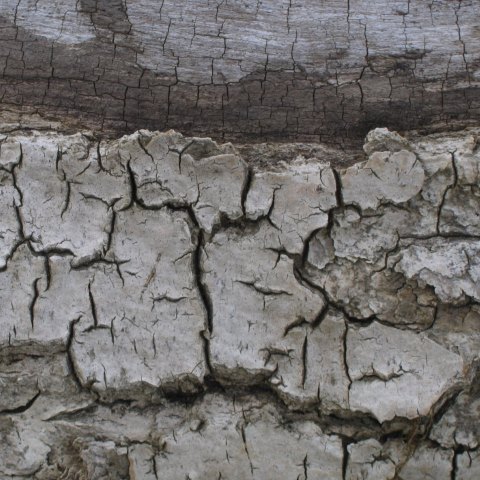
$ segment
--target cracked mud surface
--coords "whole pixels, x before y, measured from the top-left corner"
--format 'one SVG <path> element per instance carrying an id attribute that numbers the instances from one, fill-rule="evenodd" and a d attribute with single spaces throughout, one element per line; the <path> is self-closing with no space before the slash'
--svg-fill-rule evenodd
<path id="1" fill-rule="evenodd" d="M 469 129 L 459 133 L 407 138 L 380 128 L 367 135 L 364 161 L 343 169 L 318 154 L 273 162 L 246 162 L 234 146 L 200 138 L 187 138 L 175 132 L 156 133 L 143 130 L 116 140 L 97 140 L 90 134 L 65 135 L 54 132 L 19 132 L 0 136 L 0 424 L 0 479 L 9 479 L 309 479 L 477 479 L 480 471 L 478 366 L 480 341 L 479 232 L 480 129 Z"/>
<path id="2" fill-rule="evenodd" d="M 208 0 L 3 0 L 0 4 L 0 103 L 5 111 L 12 109 L 21 113 L 29 109 L 69 123 L 116 134 L 129 133 L 140 128 L 159 130 L 174 128 L 186 134 L 206 135 L 229 140 L 290 140 L 312 142 L 358 143 L 371 128 L 382 126 L 403 130 L 415 128 L 446 128 L 478 121 L 480 117 L 480 49 L 478 21 L 479 0 L 390 1 L 346 0 L 258 0 L 246 1 Z"/>

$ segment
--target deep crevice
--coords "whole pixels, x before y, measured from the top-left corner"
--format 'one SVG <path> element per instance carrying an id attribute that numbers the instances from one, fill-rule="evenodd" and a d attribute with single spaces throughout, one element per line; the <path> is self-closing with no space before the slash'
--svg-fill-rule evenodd
<path id="1" fill-rule="evenodd" d="M 42 393 L 39 389 L 36 394 L 26 403 L 23 405 L 14 408 L 1 410 L 0 415 L 10 415 L 23 413 L 30 409 L 41 394 Z"/>

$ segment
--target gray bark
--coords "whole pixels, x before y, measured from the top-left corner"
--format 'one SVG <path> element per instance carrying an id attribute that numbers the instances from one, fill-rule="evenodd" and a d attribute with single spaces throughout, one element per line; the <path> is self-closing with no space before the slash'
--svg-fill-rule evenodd
<path id="1" fill-rule="evenodd" d="M 366 160 L 341 170 L 317 157 L 298 157 L 289 163 L 247 165 L 231 144 L 218 145 L 209 139 L 190 139 L 172 131 L 165 133 L 139 132 L 114 141 L 97 141 L 92 135 L 20 132 L 0 137 L 0 439 L 0 479 L 280 479 L 476 479 L 479 471 L 478 380 L 480 303 L 479 187 L 480 173 L 479 128 L 450 135 L 404 138 L 383 128 L 370 132 L 365 145 Z"/>
<path id="2" fill-rule="evenodd" d="M 353 480 L 475 480 L 479 479 L 480 211 L 480 40 L 480 1 L 316 0 L 0 0 L 0 480 L 298 479 Z"/>

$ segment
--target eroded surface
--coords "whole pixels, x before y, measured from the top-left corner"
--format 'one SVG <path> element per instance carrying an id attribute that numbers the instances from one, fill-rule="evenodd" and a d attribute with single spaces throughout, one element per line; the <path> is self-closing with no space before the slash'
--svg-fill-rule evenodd
<path id="1" fill-rule="evenodd" d="M 114 141 L 96 141 L 90 134 L 16 133 L 0 138 L 0 303 L 0 436 L 0 473 L 3 478 L 183 479 L 268 478 L 372 479 L 477 478 L 479 446 L 477 369 L 480 338 L 477 188 L 480 174 L 477 129 L 454 135 L 406 139 L 386 130 L 371 131 L 365 144 L 366 160 L 342 171 L 319 158 L 298 158 L 288 164 L 248 166 L 234 147 L 206 139 L 186 138 L 176 132 L 154 133 L 144 130 Z"/>

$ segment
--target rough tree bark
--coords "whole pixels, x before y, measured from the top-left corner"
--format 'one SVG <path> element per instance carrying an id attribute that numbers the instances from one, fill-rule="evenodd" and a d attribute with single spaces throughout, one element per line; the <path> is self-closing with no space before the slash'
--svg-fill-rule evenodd
<path id="1" fill-rule="evenodd" d="M 0 0 L 0 453 L 0 480 L 294 480 L 478 480 L 480 476 L 480 129 L 477 125 L 480 113 L 480 3 L 476 1 L 320 0 Z M 235 143 L 185 136 L 169 127 L 191 134 L 205 134 Z M 359 144 L 373 125 L 409 131 L 401 135 L 382 127 L 370 131 L 361 150 Z"/>
<path id="2" fill-rule="evenodd" d="M 365 148 L 369 160 L 341 170 L 315 157 L 270 165 L 247 165 L 230 144 L 218 145 L 211 140 L 186 138 L 176 132 L 154 133 L 143 130 L 115 141 L 97 141 L 90 135 L 28 132 L 0 136 L 0 328 L 0 479 L 230 479 L 421 480 L 477 479 L 480 471 L 478 413 L 478 378 L 480 309 L 479 130 L 408 139 L 379 128 L 369 134 Z"/>
<path id="3" fill-rule="evenodd" d="M 142 128 L 158 129 L 175 128 L 187 134 L 199 134 L 228 139 L 270 139 L 337 142 L 360 141 L 372 127 L 381 126 L 402 130 L 420 127 L 444 127 L 480 119 L 480 38 L 478 20 L 480 5 L 478 0 L 442 0 L 422 1 L 400 0 L 257 0 L 1 0 L 0 5 L 0 98 L 3 106 L 31 107 L 38 111 L 107 131 L 124 132 Z"/>

